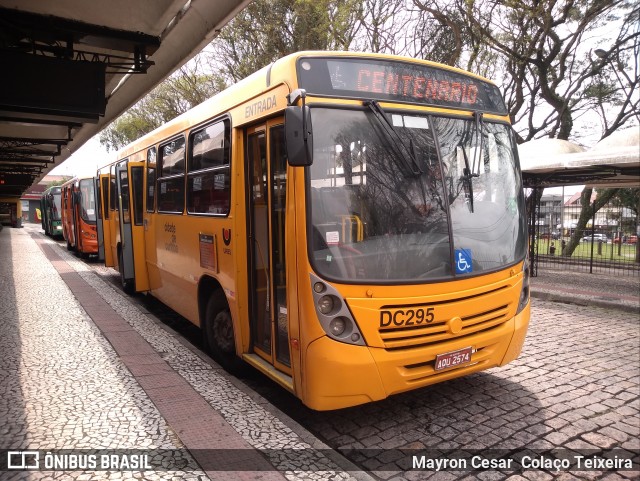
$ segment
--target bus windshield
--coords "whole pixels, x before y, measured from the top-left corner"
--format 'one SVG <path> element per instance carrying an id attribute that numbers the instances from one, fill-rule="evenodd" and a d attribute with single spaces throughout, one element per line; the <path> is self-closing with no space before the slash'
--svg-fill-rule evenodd
<path id="1" fill-rule="evenodd" d="M 315 269 L 320 276 L 339 281 L 383 283 L 406 282 L 418 283 L 484 273 L 506 267 L 523 259 L 526 252 L 526 228 L 524 224 L 524 204 L 519 173 L 514 154 L 515 145 L 509 125 L 485 122 L 479 116 L 472 119 L 448 118 L 422 114 L 383 112 L 389 121 L 387 127 L 372 110 L 353 110 L 312 107 L 314 160 L 309 172 L 307 197 L 310 205 L 310 256 Z"/>
<path id="2" fill-rule="evenodd" d="M 90 222 L 95 222 L 96 220 L 95 204 L 94 185 L 92 179 L 84 179 L 80 181 L 81 203 L 81 215 L 84 220 Z"/>
<path id="3" fill-rule="evenodd" d="M 51 208 L 52 215 L 52 219 L 57 221 L 61 220 L 61 194 L 59 190 L 53 193 L 52 196 L 53 202 Z"/>

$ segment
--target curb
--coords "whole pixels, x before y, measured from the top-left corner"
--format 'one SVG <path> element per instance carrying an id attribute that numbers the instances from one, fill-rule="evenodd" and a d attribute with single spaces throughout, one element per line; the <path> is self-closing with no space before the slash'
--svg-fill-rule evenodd
<path id="1" fill-rule="evenodd" d="M 566 294 L 561 294 L 538 290 L 531 289 L 530 293 L 532 297 L 547 301 L 558 302 L 588 307 L 596 307 L 617 310 L 637 314 L 640 312 L 640 305 L 633 305 L 619 301 L 610 301 L 602 299 L 587 298 L 583 298 Z"/>

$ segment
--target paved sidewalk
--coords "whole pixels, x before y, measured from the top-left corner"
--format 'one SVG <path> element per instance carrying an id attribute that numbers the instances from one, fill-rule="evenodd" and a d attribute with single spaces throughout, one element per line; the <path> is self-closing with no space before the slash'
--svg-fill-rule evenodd
<path id="1" fill-rule="evenodd" d="M 100 278 L 85 264 L 35 229 L 5 229 L 0 234 L 0 418 L 0 449 L 21 450 L 84 450 L 88 449 L 145 450 L 153 456 L 152 469 L 132 475 L 132 471 L 67 470 L 0 473 L 2 479 L 155 479 L 342 480 L 367 478 L 343 458 L 329 459 L 322 451 L 326 446 L 306 432 L 294 431 L 280 419 L 286 418 L 257 395 L 250 395 L 213 362 L 186 348 L 179 340 Z"/>
<path id="2" fill-rule="evenodd" d="M 539 268 L 537 277 L 531 278 L 531 295 L 536 298 L 585 306 L 611 308 L 637 314 L 640 313 L 640 278 L 631 276 L 620 276 L 605 274 L 592 274 L 580 272 L 566 271 Z"/>

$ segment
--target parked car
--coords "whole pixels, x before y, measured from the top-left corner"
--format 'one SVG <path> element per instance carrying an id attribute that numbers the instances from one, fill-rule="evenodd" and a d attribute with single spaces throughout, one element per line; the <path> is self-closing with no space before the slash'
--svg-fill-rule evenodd
<path id="1" fill-rule="evenodd" d="M 551 239 L 558 240 L 560 237 L 560 232 L 558 231 L 552 231 L 550 234 L 549 232 L 540 234 L 540 239 Z"/>
<path id="2" fill-rule="evenodd" d="M 595 233 L 593 236 L 590 234 L 584 236 L 581 240 L 583 242 L 591 242 L 592 240 L 596 242 L 608 242 L 609 240 L 606 234 Z"/>
<path id="3" fill-rule="evenodd" d="M 633 235 L 629 236 L 625 235 L 626 236 L 622 236 L 622 240 L 623 244 L 636 244 L 637 242 L 637 236 Z M 620 243 L 620 237 L 617 237 L 613 239 L 613 243 L 617 244 Z"/>

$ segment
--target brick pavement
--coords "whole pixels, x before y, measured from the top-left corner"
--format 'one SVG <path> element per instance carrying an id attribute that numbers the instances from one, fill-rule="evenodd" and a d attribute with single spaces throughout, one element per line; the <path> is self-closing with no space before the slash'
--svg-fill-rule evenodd
<path id="1" fill-rule="evenodd" d="M 151 324 L 145 314 L 131 308 L 125 298 L 115 291 L 99 287 L 100 281 L 84 263 L 59 250 L 61 256 L 129 325 L 140 333 L 159 356 L 221 414 L 225 421 L 254 447 L 294 446 L 290 431 L 300 432 L 297 423 L 318 436 L 319 442 L 307 436 L 306 441 L 318 446 L 324 443 L 334 449 L 354 449 L 349 458 L 376 478 L 393 480 L 450 479 L 611 479 L 638 479 L 640 472 L 621 470 L 556 472 L 546 469 L 524 469 L 512 475 L 496 470 L 469 473 L 454 471 L 406 470 L 406 461 L 396 448 L 406 448 L 429 452 L 433 449 L 444 450 L 503 450 L 564 448 L 568 450 L 589 449 L 596 454 L 615 448 L 617 453 L 638 453 L 640 433 L 639 379 L 640 375 L 640 318 L 621 311 L 562 304 L 534 299 L 532 323 L 522 356 L 510 365 L 390 398 L 381 402 L 333 412 L 312 412 L 268 381 L 254 381 L 258 388 L 285 409 L 295 422 L 269 405 L 267 414 L 259 410 L 240 394 L 228 392 L 238 381 L 217 378 L 208 366 L 198 366 L 198 361 L 181 346 L 177 347 Z M 165 381 L 141 364 L 144 381 L 149 389 L 160 388 Z M 260 444 L 251 431 L 264 435 L 271 433 L 274 439 Z M 318 468 L 315 479 L 338 479 L 322 472 Z M 285 430 L 275 427 L 281 422 L 286 424 Z"/>
<path id="2" fill-rule="evenodd" d="M 447 455 L 457 451 L 482 453 L 492 450 L 502 454 L 524 449 L 542 451 L 560 449 L 564 452 L 583 450 L 602 457 L 605 453 L 637 457 L 640 451 L 640 319 L 623 311 L 555 303 L 534 299 L 531 325 L 522 356 L 509 365 L 396 396 L 377 403 L 326 413 L 316 413 L 304 409 L 288 413 L 334 449 L 359 449 L 357 462 L 382 479 L 400 480 L 445 479 L 512 479 L 508 475 L 493 471 L 466 474 L 454 472 L 401 471 L 407 460 L 382 453 L 377 449 L 413 449 L 432 453 L 443 449 Z M 640 479 L 637 463 L 634 470 L 591 471 L 556 473 L 552 470 L 529 469 L 518 473 L 513 479 L 541 480 L 562 479 Z"/>
<path id="3" fill-rule="evenodd" d="M 86 265 L 32 229 L 12 230 L 0 234 L 0 253 L 10 261 L 1 263 L 0 287 L 13 295 L 3 296 L 0 341 L 3 355 L 0 366 L 0 418 L 6 420 L 0 432 L 0 449 L 117 449 L 134 448 L 171 450 L 170 454 L 183 456 L 190 472 L 162 471 L 137 473 L 145 479 L 237 479 L 344 480 L 353 478 L 328 458 L 318 452 L 237 388 L 217 369 L 188 350 L 122 296 L 91 273 Z M 12 472 L 11 479 L 132 479 L 130 472 Z M 22 370 L 30 378 L 40 378 L 39 390 L 27 393 L 21 384 L 25 375 L 15 375 Z M 122 405 L 133 392 L 143 405 L 133 417 L 141 424 L 131 422 L 132 407 Z M 104 354 L 118 373 L 120 385 L 105 372 L 105 361 L 93 358 L 96 353 Z M 81 367 L 91 379 L 90 404 L 80 400 L 88 392 L 84 380 L 77 375 Z M 40 360 L 29 370 L 23 365 L 29 358 L 23 347 Z M 103 429 L 98 422 L 82 423 L 93 418 L 108 420 Z M 24 418 L 25 411 L 31 414 L 28 425 L 14 420 Z M 198 470 L 192 456 L 205 468 L 205 472 Z M 306 459 L 292 450 L 302 450 L 309 454 Z M 43 436 L 33 436 L 36 423 Z M 47 339 L 44 345 L 33 347 L 41 338 Z M 23 323 L 32 326 L 30 331 L 23 329 Z M 29 310 L 29 316 L 21 315 L 24 308 Z M 104 394 L 110 390 L 116 400 Z M 170 440 L 161 444 L 163 434 Z M 37 248 L 28 232 L 42 249 Z"/>
<path id="4" fill-rule="evenodd" d="M 0 378 L 0 449 L 129 449 L 139 447 L 155 449 L 174 449 L 185 453 L 185 463 L 190 461 L 182 443 L 120 361 L 96 327 L 90 322 L 72 294 L 25 230 L 5 228 L 0 234 Z M 66 472 L 18 472 L 0 473 L 1 479 L 87 479 L 84 471 Z M 125 479 L 125 473 L 94 473 L 93 479 Z M 174 479 L 174 473 L 145 473 L 146 479 Z M 185 473 L 185 479 L 197 480 L 207 478 L 202 471 Z"/>
<path id="5" fill-rule="evenodd" d="M 174 371 L 136 331 L 100 297 L 96 295 L 95 290 L 58 255 L 51 246 L 46 245 L 43 240 L 36 238 L 38 244 L 85 311 L 102 332 L 117 354 L 158 409 L 160 413 L 201 465 L 206 465 L 204 449 L 221 448 L 242 450 L 242 456 L 239 460 L 228 455 L 215 458 L 216 470 L 204 470 L 210 479 L 227 479 L 230 474 L 225 471 L 234 471 L 234 479 L 285 480 L 280 473 L 273 471 L 272 466 L 239 435 L 178 373 Z"/>

